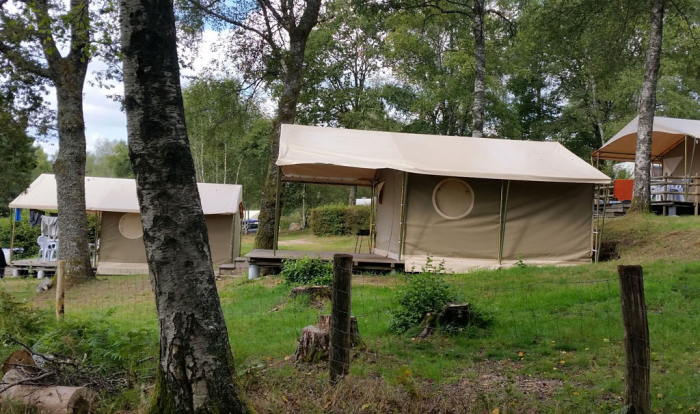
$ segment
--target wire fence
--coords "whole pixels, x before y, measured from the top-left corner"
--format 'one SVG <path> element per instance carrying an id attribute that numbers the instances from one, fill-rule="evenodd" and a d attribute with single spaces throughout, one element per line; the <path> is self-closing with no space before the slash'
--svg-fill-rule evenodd
<path id="1" fill-rule="evenodd" d="M 534 409 L 555 407 L 554 411 L 592 412 L 622 407 L 626 370 L 631 364 L 626 358 L 619 280 L 613 268 L 602 266 L 586 273 L 564 269 L 553 270 L 529 268 L 444 276 L 451 289 L 474 310 L 488 316 L 494 323 L 486 328 L 434 334 L 425 339 L 415 338 L 421 328 L 400 335 L 389 330 L 398 295 L 410 277 L 402 274 L 354 274 L 352 282 L 350 314 L 355 317 L 364 346 L 347 350 L 351 353 L 348 378 L 377 379 L 400 387 L 410 394 L 416 392 L 433 404 L 496 407 L 531 405 Z M 331 314 L 331 303 L 327 299 L 304 296 L 290 297 L 291 288 L 274 276 L 251 281 L 244 277 L 218 279 L 217 284 L 239 375 L 291 365 L 304 327 L 316 324 L 319 316 Z M 651 408 L 655 412 L 697 412 L 700 405 L 700 283 L 693 271 L 668 278 L 649 275 L 643 279 L 649 332 Z M 128 330 L 147 330 L 157 334 L 157 317 L 148 275 L 103 277 L 65 292 L 65 320 L 100 318 Z M 19 297 L 31 298 L 38 306 L 53 306 L 54 298 L 51 291 L 35 295 L 34 284 L 7 281 L 5 288 Z M 297 364 L 298 371 L 328 382 L 326 363 Z"/>

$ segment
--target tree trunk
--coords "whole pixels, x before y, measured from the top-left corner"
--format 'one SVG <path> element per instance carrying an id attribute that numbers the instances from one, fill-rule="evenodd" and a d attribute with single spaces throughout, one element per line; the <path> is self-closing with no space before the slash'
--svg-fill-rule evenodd
<path id="1" fill-rule="evenodd" d="M 289 56 L 285 63 L 285 73 L 283 83 L 283 90 L 279 100 L 277 113 L 270 136 L 270 161 L 266 180 L 263 188 L 259 218 L 259 223 L 255 241 L 255 248 L 262 249 L 272 249 L 274 242 L 275 212 L 276 198 L 276 186 L 278 171 L 276 163 L 279 151 L 280 131 L 281 124 L 293 124 L 296 118 L 297 104 L 302 82 L 304 56 L 306 45 L 306 36 L 301 39 L 291 39 Z M 280 211 L 283 204 L 284 185 L 280 190 Z"/>
<path id="2" fill-rule="evenodd" d="M 121 0 L 121 21 L 125 100 L 131 163 L 136 179 L 149 271 L 158 313 L 160 333 L 160 353 L 152 412 L 202 413 L 209 412 L 246 413 L 251 411 L 240 396 L 241 392 L 234 381 L 234 361 L 216 287 L 207 232 L 195 177 L 195 167 L 191 153 L 186 130 L 177 53 L 175 20 L 172 1 L 167 0 Z"/>
<path id="3" fill-rule="evenodd" d="M 356 205 L 357 193 L 357 186 L 350 186 L 349 192 L 348 203 L 349 206 L 354 206 Z"/>
<path id="4" fill-rule="evenodd" d="M 485 84 L 486 62 L 485 49 L 484 26 L 485 13 L 484 0 L 474 0 L 472 30 L 475 43 L 475 50 L 474 54 L 475 60 L 475 70 L 474 91 L 472 117 L 472 137 L 483 137 L 484 124 L 485 98 Z"/>
<path id="5" fill-rule="evenodd" d="M 654 0 L 651 13 L 651 26 L 648 49 L 646 59 L 644 78 L 641 91 L 638 112 L 638 126 L 636 150 L 633 196 L 629 212 L 649 212 L 651 208 L 651 193 L 650 189 L 652 137 L 656 100 L 656 93 L 662 46 L 664 8 L 664 0 Z"/>
<path id="6" fill-rule="evenodd" d="M 88 245 L 88 233 L 85 194 L 86 143 L 82 99 L 83 87 L 87 66 L 79 67 L 64 60 L 63 65 L 72 65 L 54 81 L 57 95 L 57 121 L 59 144 L 59 150 L 53 168 L 56 177 L 59 238 L 59 259 L 66 261 L 66 270 L 65 279 L 68 286 L 93 278 Z"/>

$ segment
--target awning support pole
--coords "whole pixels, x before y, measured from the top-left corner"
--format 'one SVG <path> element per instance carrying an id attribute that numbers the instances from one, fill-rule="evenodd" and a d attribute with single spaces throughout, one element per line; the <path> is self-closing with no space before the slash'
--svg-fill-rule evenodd
<path id="1" fill-rule="evenodd" d="M 501 180 L 501 198 L 499 216 L 499 240 L 498 263 L 500 267 L 502 264 L 503 255 L 505 236 L 505 229 L 507 218 L 507 213 L 509 194 L 510 184 L 510 180 Z"/>
<path id="2" fill-rule="evenodd" d="M 95 231 L 95 241 L 94 250 L 93 267 L 97 267 L 99 262 L 99 242 L 101 230 L 102 218 L 102 211 L 97 212 L 96 210 L 95 214 L 96 218 Z"/>
<path id="3" fill-rule="evenodd" d="M 275 208 L 274 227 L 273 256 L 275 255 L 278 248 L 279 228 L 279 224 L 280 214 L 279 210 L 280 202 L 281 180 L 281 168 L 277 166 L 276 196 Z"/>
<path id="4" fill-rule="evenodd" d="M 684 140 L 684 181 L 683 179 L 684 185 L 684 201 L 687 201 L 688 197 L 688 141 L 687 137 L 689 136 L 685 135 Z"/>
<path id="5" fill-rule="evenodd" d="M 408 177 L 409 173 L 404 171 L 404 179 L 402 185 L 401 207 L 400 212 L 400 243 L 398 257 L 399 262 L 404 255 L 405 240 L 406 204 Z"/>
<path id="6" fill-rule="evenodd" d="M 374 199 L 375 197 L 375 189 L 376 183 L 373 179 L 372 184 L 371 192 L 370 213 L 369 238 L 369 250 L 371 254 L 373 251 L 374 221 L 375 219 L 374 215 L 375 203 Z"/>
<path id="7" fill-rule="evenodd" d="M 12 224 L 11 231 L 10 252 L 10 266 L 13 262 L 14 254 L 14 240 L 15 236 L 16 216 L 16 208 L 12 208 Z"/>

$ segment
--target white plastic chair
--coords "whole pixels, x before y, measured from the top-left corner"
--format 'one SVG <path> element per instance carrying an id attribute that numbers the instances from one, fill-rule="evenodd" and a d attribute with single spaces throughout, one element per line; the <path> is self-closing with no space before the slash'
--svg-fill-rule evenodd
<path id="1" fill-rule="evenodd" d="M 43 261 L 55 261 L 57 260 L 58 248 L 58 240 L 49 240 L 45 251 Z"/>
<path id="2" fill-rule="evenodd" d="M 41 260 L 42 262 L 45 261 L 45 254 L 49 240 L 50 239 L 46 236 L 42 235 L 37 238 L 37 243 L 39 246 L 39 250 L 37 258 Z"/>

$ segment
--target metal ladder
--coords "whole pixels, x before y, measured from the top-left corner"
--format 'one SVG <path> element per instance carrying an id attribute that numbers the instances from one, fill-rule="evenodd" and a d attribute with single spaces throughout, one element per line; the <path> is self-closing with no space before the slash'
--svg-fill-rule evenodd
<path id="1" fill-rule="evenodd" d="M 596 185 L 594 191 L 594 204 L 592 238 L 592 248 L 594 263 L 598 263 L 602 244 L 603 235 L 607 205 L 612 195 L 613 185 L 611 184 L 604 184 L 600 185 Z M 603 201 L 601 213 L 601 208 L 600 201 Z"/>

